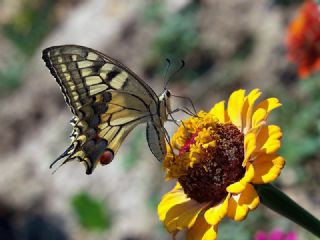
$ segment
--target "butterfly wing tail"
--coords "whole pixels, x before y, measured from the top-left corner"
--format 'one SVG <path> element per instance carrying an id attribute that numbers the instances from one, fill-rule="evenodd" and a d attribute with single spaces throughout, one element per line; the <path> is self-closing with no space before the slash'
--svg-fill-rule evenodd
<path id="1" fill-rule="evenodd" d="M 49 168 L 51 169 L 54 168 L 53 172 L 52 172 L 53 174 L 63 165 L 68 162 L 74 160 L 69 158 L 74 152 L 76 148 L 75 144 L 73 142 L 60 156 L 51 163 Z M 59 162 L 61 162 L 55 169 L 54 166 Z"/>
<path id="2" fill-rule="evenodd" d="M 108 145 L 108 141 L 98 136 L 94 130 L 92 129 L 85 128 L 82 121 L 73 120 L 72 125 L 74 125 L 74 129 L 71 135 L 72 142 L 68 148 L 55 160 L 51 163 L 50 168 L 52 168 L 59 162 L 61 162 L 54 171 L 55 172 L 63 165 L 70 161 L 77 160 L 85 165 L 86 169 L 86 174 L 91 174 L 96 165 L 98 159 L 103 152 L 107 150 Z M 83 125 L 80 127 L 76 124 Z"/>
<path id="3" fill-rule="evenodd" d="M 105 151 L 109 151 L 112 155 L 112 159 L 114 154 L 112 150 L 107 148 L 108 144 L 106 140 L 104 139 L 98 139 L 100 140 L 94 142 L 90 141 L 80 146 L 77 141 L 73 142 L 63 154 L 62 154 L 55 160 L 51 163 L 50 168 L 53 168 L 58 162 L 62 162 L 53 170 L 53 173 L 57 171 L 60 167 L 68 162 L 72 161 L 77 159 L 78 161 L 83 163 L 85 165 L 86 169 L 86 174 L 91 174 L 96 166 L 99 158 Z"/>

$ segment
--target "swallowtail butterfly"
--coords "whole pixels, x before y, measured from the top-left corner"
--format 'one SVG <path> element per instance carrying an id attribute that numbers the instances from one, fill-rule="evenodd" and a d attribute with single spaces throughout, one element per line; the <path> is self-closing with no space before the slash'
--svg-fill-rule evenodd
<path id="1" fill-rule="evenodd" d="M 164 122 L 168 120 L 168 115 L 171 111 L 170 106 L 170 93 L 167 89 L 159 96 L 140 78 L 128 68 L 116 60 L 97 51 L 86 47 L 74 45 L 52 46 L 44 50 L 42 58 L 60 86 L 65 99 L 75 117 L 70 121 L 74 128 L 71 137 L 72 142 L 65 152 L 58 157 L 51 165 L 50 168 L 57 162 L 62 161 L 60 166 L 72 160 L 77 160 L 85 164 L 87 174 L 91 174 L 98 163 L 104 165 L 111 162 L 125 138 L 133 128 L 142 123 L 146 123 L 146 136 L 150 150 L 158 160 L 162 160 L 166 151 L 166 132 L 164 128 Z"/>

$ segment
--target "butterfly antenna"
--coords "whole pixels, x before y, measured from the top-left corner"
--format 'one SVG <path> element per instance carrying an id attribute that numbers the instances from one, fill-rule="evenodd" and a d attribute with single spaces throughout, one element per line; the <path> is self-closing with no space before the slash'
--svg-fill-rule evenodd
<path id="1" fill-rule="evenodd" d="M 183 60 L 181 60 L 181 64 L 179 68 L 172 73 L 170 77 L 168 77 L 165 83 L 164 88 L 165 89 L 167 89 L 167 86 L 170 80 L 175 75 L 182 69 L 183 69 L 185 65 L 185 61 Z M 169 62 L 169 66 L 170 64 L 171 63 L 169 59 L 165 59 Z M 170 68 L 168 66 L 167 70 Z M 167 71 L 166 73 L 167 76 Z"/>
<path id="2" fill-rule="evenodd" d="M 166 58 L 166 60 L 167 64 L 165 73 L 164 78 L 165 80 L 164 89 L 166 89 L 169 79 L 168 75 L 171 64 L 171 63 L 170 59 Z"/>

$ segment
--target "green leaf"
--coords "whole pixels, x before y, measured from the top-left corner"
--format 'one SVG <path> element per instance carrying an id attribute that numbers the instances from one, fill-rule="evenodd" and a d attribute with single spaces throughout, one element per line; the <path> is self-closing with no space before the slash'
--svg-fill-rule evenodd
<path id="1" fill-rule="evenodd" d="M 95 199 L 91 196 L 84 192 L 74 195 L 71 203 L 74 211 L 78 218 L 79 222 L 82 226 L 88 230 L 104 231 L 110 228 L 111 224 L 111 214 L 107 207 L 106 203 Z"/>
<path id="2" fill-rule="evenodd" d="M 2 30 L 6 37 L 18 47 L 23 53 L 27 55 L 31 55 L 39 45 L 41 41 L 49 31 L 52 25 L 53 10 L 54 4 L 54 0 L 44 0 L 39 2 L 38 4 L 32 4 L 28 1 L 23 1 L 23 6 L 21 11 L 17 14 L 13 20 L 4 26 Z"/>
<path id="3" fill-rule="evenodd" d="M 5 69 L 0 71 L 0 92 L 8 91 L 13 90 L 17 88 L 21 85 L 21 81 L 22 75 L 24 68 L 23 64 L 21 62 L 17 61 L 17 62 L 12 64 Z"/>

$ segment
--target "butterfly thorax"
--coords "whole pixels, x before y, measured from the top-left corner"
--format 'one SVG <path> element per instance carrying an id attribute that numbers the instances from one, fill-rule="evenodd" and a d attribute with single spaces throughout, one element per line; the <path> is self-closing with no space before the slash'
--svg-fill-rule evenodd
<path id="1" fill-rule="evenodd" d="M 170 100 L 171 94 L 169 90 L 165 89 L 163 93 L 159 96 L 159 106 L 160 118 L 164 121 L 166 121 L 168 119 L 168 115 L 171 111 L 171 102 Z"/>

